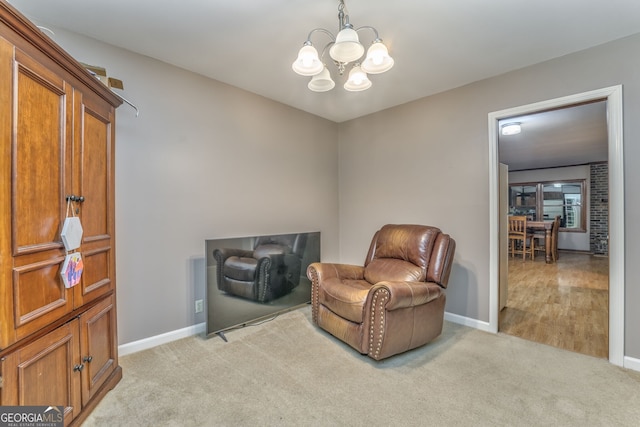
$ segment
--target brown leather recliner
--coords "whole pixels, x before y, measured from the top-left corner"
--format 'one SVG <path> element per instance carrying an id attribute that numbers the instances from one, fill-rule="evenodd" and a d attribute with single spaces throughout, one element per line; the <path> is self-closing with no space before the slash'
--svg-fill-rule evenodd
<path id="1" fill-rule="evenodd" d="M 319 326 L 363 354 L 378 360 L 422 346 L 440 335 L 442 331 L 447 287 L 455 250 L 455 240 L 435 227 L 416 225 L 384 225 L 373 237 L 364 266 L 324 263 L 312 263 L 307 270 L 307 275 L 312 282 L 312 319 Z"/>

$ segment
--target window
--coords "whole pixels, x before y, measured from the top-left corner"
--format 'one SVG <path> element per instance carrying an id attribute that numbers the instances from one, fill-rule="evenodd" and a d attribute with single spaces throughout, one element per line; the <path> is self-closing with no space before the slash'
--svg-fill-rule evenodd
<path id="1" fill-rule="evenodd" d="M 513 184 L 509 186 L 509 195 L 510 215 L 525 215 L 531 220 L 553 220 L 558 214 L 561 218 L 560 227 L 565 231 L 586 231 L 586 210 L 584 204 L 586 199 L 585 190 L 585 180 L 563 181 Z"/>

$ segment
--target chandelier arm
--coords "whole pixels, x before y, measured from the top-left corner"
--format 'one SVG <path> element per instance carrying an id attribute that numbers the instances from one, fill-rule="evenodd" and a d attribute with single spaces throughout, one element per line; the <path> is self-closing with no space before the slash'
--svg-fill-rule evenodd
<path id="1" fill-rule="evenodd" d="M 332 61 L 337 68 L 338 69 L 338 73 L 341 77 L 343 75 L 347 64 L 337 61 L 332 59 Z M 323 63 L 325 63 L 324 59 L 328 49 L 334 44 L 335 44 L 335 41 L 331 41 L 325 45 L 320 56 L 319 56 Z"/>
<path id="2" fill-rule="evenodd" d="M 369 29 L 373 31 L 375 35 L 375 39 L 374 42 L 378 41 L 382 41 L 381 40 L 379 37 L 378 31 L 373 27 L 371 26 L 363 26 L 356 28 L 356 30 L 358 33 L 360 30 Z"/>
<path id="3" fill-rule="evenodd" d="M 334 44 L 335 44 L 335 41 L 330 41 L 332 42 L 327 43 L 324 47 L 320 56 L 321 59 L 324 58 L 325 54 L 330 47 Z"/>
<path id="4" fill-rule="evenodd" d="M 305 45 L 311 44 L 311 38 L 313 34 L 317 32 L 321 32 L 327 34 L 334 43 L 336 39 L 335 37 L 330 31 L 323 28 L 315 28 L 309 32 Z"/>

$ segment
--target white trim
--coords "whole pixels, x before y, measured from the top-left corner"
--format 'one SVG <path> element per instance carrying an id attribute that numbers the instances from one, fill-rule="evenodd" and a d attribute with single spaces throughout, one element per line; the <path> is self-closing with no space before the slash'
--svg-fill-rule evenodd
<path id="1" fill-rule="evenodd" d="M 445 320 L 454 323 L 470 327 L 487 332 L 491 332 L 489 323 L 475 319 L 447 312 L 445 312 L 444 317 Z"/>
<path id="2" fill-rule="evenodd" d="M 624 358 L 624 368 L 635 370 L 640 372 L 640 359 L 633 358 L 626 356 Z"/>
<path id="3" fill-rule="evenodd" d="M 609 257 L 609 361 L 617 366 L 623 366 L 624 356 L 625 303 L 624 299 L 625 283 L 624 277 L 625 265 L 624 242 L 624 190 L 622 86 L 618 85 L 597 90 L 489 113 L 488 118 L 489 140 L 489 180 L 490 202 L 489 247 L 490 253 L 489 330 L 494 333 L 498 333 L 499 299 L 499 257 L 498 234 L 499 227 L 498 206 L 499 197 L 498 186 L 498 143 L 497 139 L 498 119 L 537 112 L 570 105 L 607 98 L 609 185 L 609 230 L 610 234 Z"/>
<path id="4" fill-rule="evenodd" d="M 607 109 L 609 152 L 609 231 L 610 235 L 609 246 L 609 360 L 616 365 L 623 366 L 624 353 L 625 315 L 625 265 L 624 226 L 625 222 L 624 209 L 624 181 L 623 130 L 623 110 L 622 87 L 618 86 L 609 93 L 607 100 Z"/>
<path id="5" fill-rule="evenodd" d="M 199 334 L 204 333 L 206 329 L 206 323 L 203 322 L 199 324 L 190 326 L 185 328 L 146 338 L 136 341 L 120 345 L 119 345 L 118 350 L 119 356 L 124 356 L 148 349 L 164 344 L 180 339 Z"/>

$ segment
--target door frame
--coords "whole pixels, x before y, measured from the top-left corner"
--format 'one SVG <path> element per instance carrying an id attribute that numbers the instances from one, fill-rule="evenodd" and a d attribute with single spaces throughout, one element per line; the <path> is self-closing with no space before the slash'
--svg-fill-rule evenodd
<path id="1" fill-rule="evenodd" d="M 499 311 L 499 188 L 498 121 L 505 118 L 548 110 L 586 102 L 607 100 L 609 193 L 609 361 L 613 364 L 623 367 L 624 359 L 625 303 L 624 297 L 625 293 L 624 210 L 623 115 L 622 84 L 596 90 L 511 108 L 489 113 L 488 118 L 489 142 L 489 176 L 490 202 L 489 206 L 490 282 L 489 332 L 498 333 Z"/>

